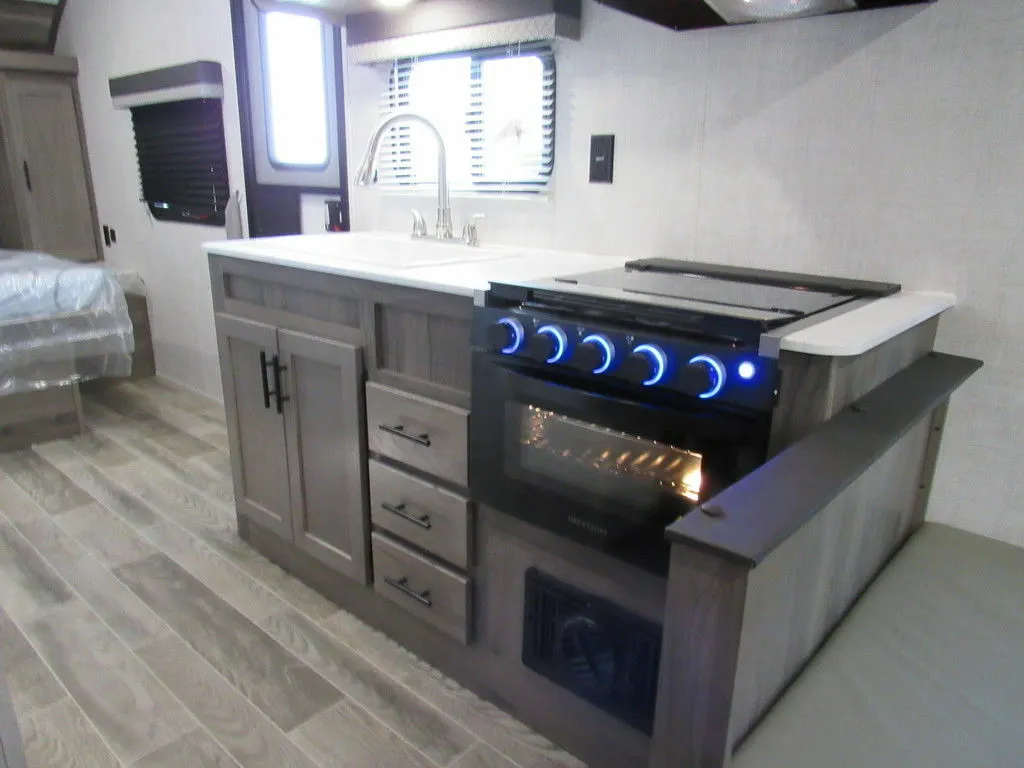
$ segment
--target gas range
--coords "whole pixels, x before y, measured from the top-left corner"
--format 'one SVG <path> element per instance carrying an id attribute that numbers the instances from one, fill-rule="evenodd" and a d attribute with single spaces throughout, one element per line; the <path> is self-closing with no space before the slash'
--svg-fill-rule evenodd
<path id="1" fill-rule="evenodd" d="M 516 284 L 494 282 L 474 311 L 470 486 L 476 498 L 500 511 L 527 520 L 659 573 L 668 564 L 663 528 L 765 462 L 772 417 L 781 387 L 777 340 L 795 328 L 868 301 L 898 292 L 901 286 L 659 259 L 630 262 L 623 267 Z"/>

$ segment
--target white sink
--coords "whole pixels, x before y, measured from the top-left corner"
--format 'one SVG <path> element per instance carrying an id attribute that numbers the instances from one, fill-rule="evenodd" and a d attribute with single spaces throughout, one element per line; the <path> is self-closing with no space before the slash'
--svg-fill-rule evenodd
<path id="1" fill-rule="evenodd" d="M 415 240 L 407 235 L 379 232 L 358 232 L 354 233 L 337 233 L 303 236 L 301 249 L 285 248 L 308 257 L 313 255 L 329 260 L 368 263 L 391 269 L 406 269 L 453 264 L 506 259 L 514 254 L 492 251 L 457 243 L 448 243 L 429 240 Z"/>

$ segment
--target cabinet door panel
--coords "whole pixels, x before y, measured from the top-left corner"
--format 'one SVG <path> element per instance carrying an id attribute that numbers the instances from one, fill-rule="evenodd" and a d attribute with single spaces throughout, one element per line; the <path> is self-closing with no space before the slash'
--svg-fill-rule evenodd
<path id="1" fill-rule="evenodd" d="M 282 363 L 287 365 L 288 401 L 285 410 L 285 432 L 288 444 L 293 516 L 293 540 L 296 546 L 335 570 L 361 583 L 368 582 L 368 514 L 362 353 L 358 347 L 281 329 L 278 334 Z"/>
<path id="2" fill-rule="evenodd" d="M 99 257 L 84 148 L 81 140 L 72 81 L 62 77 L 30 74 L 12 74 L 5 78 L 6 107 L 14 146 L 15 166 L 9 169 L 17 183 L 23 187 L 21 198 L 26 201 L 27 228 L 31 237 L 31 247 L 66 258 L 85 261 Z"/>
<path id="3" fill-rule="evenodd" d="M 222 379 L 227 417 L 237 511 L 287 540 L 291 539 L 291 509 L 287 455 L 282 416 L 278 414 L 272 397 L 267 408 L 264 393 L 261 351 L 269 363 L 277 352 L 277 331 L 274 327 L 219 314 L 216 319 Z M 273 386 L 272 370 L 267 370 L 268 386 Z"/>

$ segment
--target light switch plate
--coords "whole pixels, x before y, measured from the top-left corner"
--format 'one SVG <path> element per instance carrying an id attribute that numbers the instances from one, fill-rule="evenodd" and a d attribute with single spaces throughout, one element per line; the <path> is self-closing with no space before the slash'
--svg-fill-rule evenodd
<path id="1" fill-rule="evenodd" d="M 590 183 L 612 183 L 613 179 L 614 149 L 615 139 L 614 135 L 592 135 L 591 140 L 590 165 Z"/>

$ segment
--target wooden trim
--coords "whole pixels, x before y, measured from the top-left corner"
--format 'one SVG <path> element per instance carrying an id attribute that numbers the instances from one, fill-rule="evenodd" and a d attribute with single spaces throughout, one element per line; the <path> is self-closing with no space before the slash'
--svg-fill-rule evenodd
<path id="1" fill-rule="evenodd" d="M 104 260 L 105 256 L 104 245 L 101 226 L 99 222 L 98 209 L 94 188 L 90 157 L 88 149 L 83 113 L 77 79 L 72 82 L 72 96 L 75 107 L 76 118 L 82 154 L 86 185 L 94 232 L 95 248 L 98 260 Z M 62 0 L 60 6 L 61 12 L 66 0 Z"/>
<path id="2" fill-rule="evenodd" d="M 49 35 L 48 44 L 48 50 L 52 53 L 55 49 L 60 27 L 67 3 L 67 0 L 59 0 L 52 19 Z"/>
<path id="3" fill-rule="evenodd" d="M 752 566 L 759 563 L 822 510 L 848 486 L 859 477 L 922 418 L 943 403 L 965 381 L 981 367 L 981 361 L 932 352 L 881 385 L 809 435 L 702 506 L 716 511 L 714 516 L 695 511 L 668 527 L 667 534 L 671 540 L 716 551 L 724 556 Z"/>
<path id="4" fill-rule="evenodd" d="M 929 434 L 922 463 L 913 515 L 913 529 L 916 530 L 924 521 L 925 515 L 933 484 L 943 433 L 948 411 L 949 401 L 947 400 L 934 410 L 929 426 Z"/>
<path id="5" fill-rule="evenodd" d="M 731 756 L 730 718 L 743 621 L 748 572 L 746 567 L 691 547 L 675 545 L 672 552 L 660 667 L 657 706 L 650 761 L 651 768 L 721 768 Z"/>
<path id="6" fill-rule="evenodd" d="M 56 56 L 50 54 L 0 50 L 0 70 L 20 70 L 45 73 L 72 75 L 78 76 L 78 62 L 76 57 Z"/>

